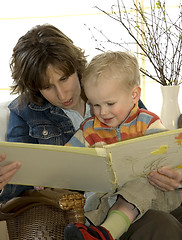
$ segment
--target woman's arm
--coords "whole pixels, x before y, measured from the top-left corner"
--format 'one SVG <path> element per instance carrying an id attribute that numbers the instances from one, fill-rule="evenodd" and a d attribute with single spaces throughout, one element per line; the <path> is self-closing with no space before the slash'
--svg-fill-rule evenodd
<path id="1" fill-rule="evenodd" d="M 156 171 L 151 172 L 148 176 L 149 182 L 154 186 L 163 191 L 171 191 L 177 189 L 180 185 L 182 181 L 182 171 L 179 169 L 171 169 L 164 167 L 162 168 L 161 168 Z"/>
<path id="2" fill-rule="evenodd" d="M 1 154 L 0 157 L 0 190 L 2 190 L 2 189 L 10 180 L 18 170 L 21 166 L 21 163 L 19 162 L 15 162 L 2 166 L 1 167 L 1 162 L 2 162 L 6 159 L 6 155 L 5 154 Z"/>

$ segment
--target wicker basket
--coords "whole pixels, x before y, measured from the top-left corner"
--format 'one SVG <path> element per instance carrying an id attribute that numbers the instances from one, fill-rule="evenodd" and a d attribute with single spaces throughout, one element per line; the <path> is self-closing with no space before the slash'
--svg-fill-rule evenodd
<path id="1" fill-rule="evenodd" d="M 45 205 L 41 205 L 43 206 L 39 206 L 33 207 L 27 210 L 13 218 L 9 218 L 7 221 L 7 226 L 10 240 L 21 240 L 25 239 L 29 240 L 36 239 L 45 239 L 49 240 L 54 239 L 64 239 L 64 229 L 68 222 L 65 218 L 64 215 L 63 211 L 53 206 Z"/>
<path id="2" fill-rule="evenodd" d="M 52 240 L 56 239 L 63 240 L 64 238 L 64 229 L 66 225 L 70 222 L 80 222 L 84 223 L 84 213 L 83 208 L 85 200 L 82 194 L 76 192 L 64 191 L 57 191 L 48 189 L 39 191 L 33 190 L 28 190 L 25 195 L 14 199 L 10 201 L 6 204 L 0 209 L 1 213 L 1 220 L 6 220 L 10 240 Z"/>

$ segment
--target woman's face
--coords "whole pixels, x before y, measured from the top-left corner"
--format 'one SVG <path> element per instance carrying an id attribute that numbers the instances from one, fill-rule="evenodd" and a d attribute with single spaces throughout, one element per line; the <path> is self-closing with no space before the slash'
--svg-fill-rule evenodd
<path id="1" fill-rule="evenodd" d="M 52 104 L 55 106 L 60 107 L 66 109 L 71 109 L 76 110 L 78 111 L 81 98 L 80 96 L 81 92 L 80 82 L 79 81 L 77 73 L 75 73 L 66 78 L 65 74 L 62 71 L 58 70 L 54 67 L 51 65 L 49 65 L 46 72 L 49 80 L 49 85 L 43 89 L 39 90 L 44 97 L 46 99 Z"/>

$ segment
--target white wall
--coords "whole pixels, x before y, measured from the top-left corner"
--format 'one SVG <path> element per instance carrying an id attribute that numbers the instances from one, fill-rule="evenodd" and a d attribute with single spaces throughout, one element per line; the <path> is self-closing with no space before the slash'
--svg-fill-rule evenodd
<path id="1" fill-rule="evenodd" d="M 0 81 L 0 102 L 14 98 L 14 96 L 10 96 L 9 89 L 8 89 L 12 82 L 11 75 L 9 68 L 9 62 L 12 52 L 14 46 L 20 37 L 28 31 L 32 27 L 38 24 L 49 23 L 56 26 L 73 40 L 75 44 L 85 50 L 89 60 L 95 55 L 101 52 L 95 49 L 97 46 L 92 36 L 91 32 L 92 30 L 96 34 L 97 30 L 94 30 L 95 26 L 99 30 L 101 29 L 106 34 L 115 42 L 120 42 L 121 37 L 125 37 L 126 41 L 133 42 L 126 33 L 125 31 L 121 30 L 119 25 L 104 14 L 97 10 L 94 6 L 98 6 L 106 10 L 110 11 L 110 6 L 117 2 L 114 0 L 67 0 L 66 1 L 60 0 L 33 0 L 29 1 L 21 0 L 8 0 L 0 2 L 0 36 L 0 72 L 1 76 Z M 160 89 L 160 85 L 146 79 L 145 83 L 142 83 L 142 99 L 148 108 L 159 115 L 162 102 Z M 107 43 L 103 43 L 108 49 L 112 50 L 121 49 Z M 136 52 L 136 46 L 131 43 L 131 50 Z M 180 95 L 180 103 L 182 98 L 181 88 Z M 126 2 L 129 4 L 131 0 Z M 87 29 L 91 28 L 91 31 Z M 99 39 L 99 34 L 97 36 Z"/>

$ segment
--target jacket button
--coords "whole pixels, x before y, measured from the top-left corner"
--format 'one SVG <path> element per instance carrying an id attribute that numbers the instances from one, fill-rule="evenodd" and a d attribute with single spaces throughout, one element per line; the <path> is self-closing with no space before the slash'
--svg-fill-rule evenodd
<path id="1" fill-rule="evenodd" d="M 48 132 L 45 128 L 42 133 L 44 135 L 42 136 L 47 136 L 48 134 Z"/>

